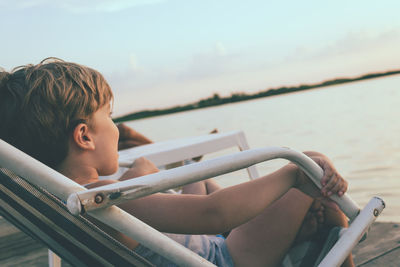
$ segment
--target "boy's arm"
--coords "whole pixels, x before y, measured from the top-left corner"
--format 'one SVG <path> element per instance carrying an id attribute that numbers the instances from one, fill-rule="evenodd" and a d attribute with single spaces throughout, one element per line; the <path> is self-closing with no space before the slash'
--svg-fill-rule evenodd
<path id="1" fill-rule="evenodd" d="M 293 165 L 288 165 L 283 168 L 265 177 L 220 190 L 209 195 L 182 195 L 164 194 L 160 193 L 124 203 L 119 205 L 121 208 L 159 230 L 165 232 L 177 233 L 206 234 L 215 234 L 230 230 L 244 223 L 253 218 L 274 201 L 279 198 L 296 184 L 297 167 Z"/>
<path id="2" fill-rule="evenodd" d="M 118 150 L 126 149 L 129 148 L 146 144 L 154 143 L 151 140 L 142 134 L 129 127 L 122 123 L 121 123 L 117 125 L 117 127 L 119 131 L 119 135 Z"/>
<path id="3" fill-rule="evenodd" d="M 273 202 L 287 192 L 290 188 L 295 186 L 302 190 L 305 185 L 309 185 L 306 193 L 311 193 L 314 195 L 320 195 L 319 191 L 299 169 L 295 164 L 289 164 L 279 170 L 267 176 L 251 181 L 217 191 L 209 195 L 182 195 L 162 194 L 160 193 L 145 197 L 119 205 L 121 208 L 130 213 L 161 231 L 175 233 L 210 234 L 214 234 L 224 232 L 232 229 L 248 221 L 256 216 Z M 324 169 L 324 178 L 328 183 L 332 180 L 341 186 L 332 188 L 334 193 L 347 190 L 347 184 L 336 171 L 330 161 L 325 159 L 324 156 L 311 157 Z"/>

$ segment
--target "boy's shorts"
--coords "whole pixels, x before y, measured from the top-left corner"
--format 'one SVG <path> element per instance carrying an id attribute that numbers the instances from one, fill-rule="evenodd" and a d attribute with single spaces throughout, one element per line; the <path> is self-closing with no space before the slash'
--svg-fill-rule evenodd
<path id="1" fill-rule="evenodd" d="M 168 234 L 164 234 L 166 235 L 194 252 L 212 263 L 218 266 L 226 266 L 228 267 L 233 266 L 233 262 L 226 245 L 225 239 L 221 237 L 202 235 L 188 235 Z M 158 254 L 143 246 L 140 243 L 139 246 L 134 249 L 134 251 L 152 263 L 157 266 L 178 266 L 178 265 Z"/>

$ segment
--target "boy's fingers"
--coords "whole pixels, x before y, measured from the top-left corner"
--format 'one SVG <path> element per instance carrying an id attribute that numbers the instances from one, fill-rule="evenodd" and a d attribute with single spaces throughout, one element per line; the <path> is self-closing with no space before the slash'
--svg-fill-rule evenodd
<path id="1" fill-rule="evenodd" d="M 322 186 L 321 191 L 322 195 L 327 196 L 331 196 L 331 195 L 336 193 L 340 196 L 342 196 L 347 190 L 347 183 L 340 175 L 336 170 L 331 164 L 331 163 L 327 161 L 320 158 L 313 158 L 313 159 L 317 164 L 321 166 L 324 172 L 324 175 L 321 180 L 321 184 Z"/>
<path id="2" fill-rule="evenodd" d="M 345 192 L 346 192 L 348 188 L 348 184 L 347 181 L 343 180 L 342 187 L 339 189 L 337 194 L 340 196 L 343 196 Z"/>
<path id="3" fill-rule="evenodd" d="M 325 186 L 322 190 L 322 192 L 326 194 L 327 196 L 331 196 L 332 194 L 336 194 L 340 196 L 342 196 L 347 190 L 348 183 L 338 174 L 336 174 L 334 179 L 331 179 L 330 182 L 332 181 L 332 183 L 329 183 L 326 188 Z M 334 180 L 337 182 L 333 183 Z"/>
<path id="4" fill-rule="evenodd" d="M 336 184 L 338 182 L 338 178 L 337 175 L 332 175 L 334 176 L 331 176 L 329 180 L 326 184 L 322 189 L 323 190 L 321 190 L 324 195 L 327 195 Z"/>
<path id="5" fill-rule="evenodd" d="M 328 182 L 329 180 L 334 174 L 334 172 L 330 166 L 325 161 L 322 167 L 324 172 L 324 175 L 321 181 L 321 183 L 324 187 Z"/>
<path id="6" fill-rule="evenodd" d="M 324 175 L 322 179 L 321 180 L 321 184 L 323 187 L 326 186 L 328 179 L 328 177 Z"/>
<path id="7" fill-rule="evenodd" d="M 346 180 L 340 175 L 338 173 L 339 182 L 337 183 L 341 185 L 340 186 L 335 192 L 339 192 L 342 191 L 342 193 L 346 192 L 347 190 L 348 184 Z"/>
<path id="8" fill-rule="evenodd" d="M 326 162 L 324 164 L 323 170 L 324 168 L 324 174 L 325 172 L 326 176 L 331 177 L 333 174 L 334 176 L 334 171 L 330 165 Z"/>
<path id="9" fill-rule="evenodd" d="M 332 176 L 333 175 L 324 170 L 324 175 L 322 179 L 321 180 L 322 187 L 323 186 L 325 187 L 328 183 Z"/>
<path id="10" fill-rule="evenodd" d="M 348 188 L 348 182 L 345 180 L 343 180 L 344 184 L 343 190 L 345 191 L 343 192 L 346 192 Z"/>
<path id="11" fill-rule="evenodd" d="M 330 191 L 328 191 L 332 194 L 331 195 L 340 191 L 340 190 L 343 186 L 343 185 L 340 181 L 336 184 L 335 184 L 333 188 L 332 187 Z"/>

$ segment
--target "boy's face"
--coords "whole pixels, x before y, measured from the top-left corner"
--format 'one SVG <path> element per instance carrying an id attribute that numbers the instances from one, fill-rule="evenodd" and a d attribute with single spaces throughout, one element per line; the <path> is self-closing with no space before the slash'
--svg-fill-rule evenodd
<path id="1" fill-rule="evenodd" d="M 91 120 L 91 126 L 92 134 L 95 145 L 96 162 L 98 158 L 97 167 L 97 171 L 99 175 L 110 175 L 114 173 L 118 170 L 118 143 L 119 133 L 118 129 L 114 123 L 111 118 L 111 113 L 110 106 L 111 105 L 107 104 L 95 112 Z"/>

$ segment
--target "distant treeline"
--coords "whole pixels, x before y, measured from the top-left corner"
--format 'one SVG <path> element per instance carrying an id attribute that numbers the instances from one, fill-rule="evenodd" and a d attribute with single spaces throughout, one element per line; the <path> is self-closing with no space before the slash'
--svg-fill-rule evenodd
<path id="1" fill-rule="evenodd" d="M 149 110 L 140 111 L 123 116 L 114 119 L 114 122 L 121 122 L 168 114 L 191 110 L 226 104 L 231 103 L 265 97 L 295 92 L 328 86 L 352 82 L 362 80 L 376 78 L 391 75 L 400 74 L 400 70 L 395 70 L 382 73 L 373 73 L 364 75 L 354 78 L 339 78 L 315 84 L 306 84 L 297 86 L 274 88 L 261 91 L 253 94 L 241 93 L 232 93 L 230 96 L 224 97 L 219 96 L 219 94 L 215 94 L 209 98 L 203 99 L 197 102 L 180 106 L 175 106 L 170 108 Z"/>

